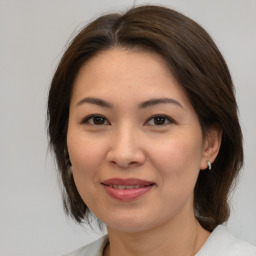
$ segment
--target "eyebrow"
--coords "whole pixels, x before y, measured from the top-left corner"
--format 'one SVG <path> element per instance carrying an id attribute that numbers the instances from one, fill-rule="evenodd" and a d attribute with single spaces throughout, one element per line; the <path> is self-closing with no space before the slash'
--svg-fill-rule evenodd
<path id="1" fill-rule="evenodd" d="M 77 106 L 81 105 L 85 103 L 93 104 L 104 107 L 111 108 L 114 106 L 112 104 L 107 102 L 103 100 L 98 98 L 87 97 L 85 98 L 84 98 L 81 100 L 76 104 Z"/>
<path id="2" fill-rule="evenodd" d="M 139 104 L 139 109 L 140 109 L 153 106 L 160 104 L 165 104 L 169 103 L 174 104 L 182 108 L 183 108 L 182 104 L 178 101 L 174 99 L 170 98 L 158 98 L 156 99 L 151 99 L 143 102 Z"/>
<path id="3" fill-rule="evenodd" d="M 169 103 L 170 104 L 174 104 L 182 108 L 183 108 L 182 104 L 178 101 L 174 99 L 170 98 L 158 98 L 154 99 L 150 99 L 143 102 L 139 104 L 138 108 L 141 109 L 154 106 L 160 104 L 165 104 Z M 113 106 L 112 104 L 108 102 L 98 98 L 89 97 L 85 97 L 76 104 L 78 106 L 79 106 L 85 103 L 93 104 L 104 107 L 108 108 L 112 108 Z"/>

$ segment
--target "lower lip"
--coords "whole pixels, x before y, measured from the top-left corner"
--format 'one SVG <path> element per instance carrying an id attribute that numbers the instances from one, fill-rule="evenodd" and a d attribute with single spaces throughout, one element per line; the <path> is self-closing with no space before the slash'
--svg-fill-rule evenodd
<path id="1" fill-rule="evenodd" d="M 112 197 L 119 200 L 124 201 L 129 201 L 134 200 L 140 197 L 149 191 L 154 186 L 152 185 L 138 188 L 130 189 L 119 189 L 104 185 L 104 187 L 108 194 Z"/>

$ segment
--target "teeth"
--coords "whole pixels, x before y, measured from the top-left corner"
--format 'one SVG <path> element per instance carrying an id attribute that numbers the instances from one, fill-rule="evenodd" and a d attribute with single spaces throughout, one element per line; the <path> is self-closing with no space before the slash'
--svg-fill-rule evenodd
<path id="1" fill-rule="evenodd" d="M 124 185 L 118 185 L 116 186 L 117 188 L 122 190 L 126 188 L 126 186 Z"/>
<path id="2" fill-rule="evenodd" d="M 137 189 L 135 188 L 146 187 L 143 185 L 110 185 L 110 187 L 111 187 L 122 190 L 127 189 Z"/>

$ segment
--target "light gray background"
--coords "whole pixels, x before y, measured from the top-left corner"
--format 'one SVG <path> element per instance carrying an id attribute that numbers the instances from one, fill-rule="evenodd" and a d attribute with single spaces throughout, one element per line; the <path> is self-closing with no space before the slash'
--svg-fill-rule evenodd
<path id="1" fill-rule="evenodd" d="M 76 31 L 93 18 L 105 12 L 126 8 L 135 4 L 133 0 L 33 0 L 0 0 L 0 115 L 1 119 L 0 134 L 0 256 L 50 256 L 61 255 L 87 243 L 101 235 L 84 228 L 79 227 L 66 218 L 63 212 L 60 194 L 54 165 L 50 155 L 47 151 L 46 122 L 46 100 L 50 81 L 53 73 L 67 42 L 71 37 L 72 32 Z M 256 245 L 256 173 L 255 162 L 256 128 L 256 65 L 256 0 L 167 0 L 165 1 L 146 1 L 149 3 L 160 3 L 180 11 L 199 22 L 210 33 L 222 52 L 230 68 L 237 91 L 237 97 L 240 110 L 240 118 L 244 134 L 245 156 L 245 164 L 238 188 L 232 197 L 232 213 L 228 226 L 238 235 Z M 135 5 L 146 2 L 137 0 Z"/>

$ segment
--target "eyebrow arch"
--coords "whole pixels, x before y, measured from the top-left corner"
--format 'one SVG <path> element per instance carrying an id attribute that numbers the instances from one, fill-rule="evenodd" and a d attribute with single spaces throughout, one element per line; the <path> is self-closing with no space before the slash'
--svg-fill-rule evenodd
<path id="1" fill-rule="evenodd" d="M 158 98 L 156 99 L 151 99 L 143 102 L 139 104 L 139 109 L 145 108 L 153 106 L 160 104 L 166 104 L 168 103 L 175 104 L 180 107 L 183 108 L 182 104 L 178 101 L 174 99 L 170 98 Z M 76 106 L 79 106 L 85 103 L 93 104 L 104 107 L 111 108 L 114 106 L 110 103 L 98 98 L 89 97 L 85 97 L 76 104 Z"/>
<path id="2" fill-rule="evenodd" d="M 101 99 L 97 98 L 90 97 L 86 97 L 84 98 L 77 103 L 76 106 L 79 106 L 85 103 L 93 104 L 104 107 L 111 108 L 113 107 L 113 105 Z"/>
<path id="3" fill-rule="evenodd" d="M 139 104 L 139 109 L 140 109 L 153 106 L 160 104 L 164 104 L 169 103 L 174 104 L 182 108 L 183 108 L 182 104 L 178 101 L 174 99 L 170 98 L 158 98 L 156 99 L 151 99 L 143 102 Z"/>

